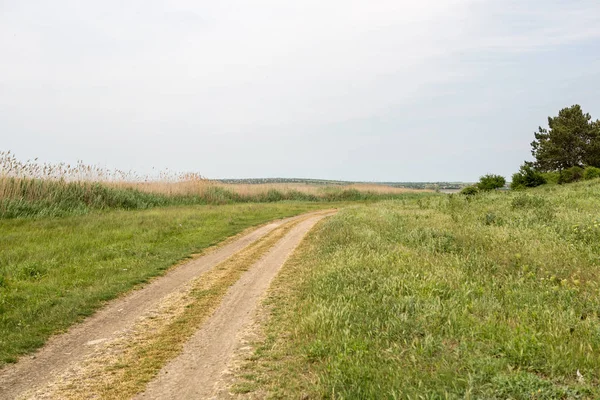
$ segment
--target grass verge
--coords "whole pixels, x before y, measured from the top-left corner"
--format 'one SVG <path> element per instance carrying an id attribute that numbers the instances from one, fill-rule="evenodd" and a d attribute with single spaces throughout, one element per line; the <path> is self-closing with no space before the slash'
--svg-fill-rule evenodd
<path id="1" fill-rule="evenodd" d="M 278 277 L 268 300 L 270 316 L 262 339 L 240 375 L 236 390 L 258 398 L 331 398 L 450 399 L 475 398 L 498 399 L 600 399 L 600 291 L 600 218 L 600 182 L 596 181 L 513 193 L 492 192 L 471 197 L 457 196 L 386 202 L 345 209 L 318 226 Z"/>
<path id="2" fill-rule="evenodd" d="M 34 350 L 42 345 L 51 334 L 61 331 L 90 314 L 105 302 L 154 276 L 159 275 L 176 263 L 247 228 L 273 219 L 291 216 L 315 209 L 324 208 L 325 204 L 288 202 L 273 204 L 244 204 L 219 206 L 170 207 L 141 211 L 121 211 L 55 219 L 24 219 L 0 220 L 0 366 Z"/>

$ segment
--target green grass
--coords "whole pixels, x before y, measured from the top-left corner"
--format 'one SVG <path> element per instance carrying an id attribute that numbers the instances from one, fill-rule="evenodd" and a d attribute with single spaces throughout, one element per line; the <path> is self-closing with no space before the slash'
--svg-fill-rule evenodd
<path id="1" fill-rule="evenodd" d="M 59 218 L 17 219 L 0 220 L 0 364 L 15 361 L 18 356 L 30 352 L 43 344 L 50 335 L 66 328 L 94 311 L 106 301 L 163 272 L 177 262 L 247 228 L 273 219 L 290 216 L 315 209 L 332 207 L 336 204 L 284 202 L 269 204 L 244 204 L 216 206 L 165 207 L 142 211 L 117 211 Z"/>
<path id="2" fill-rule="evenodd" d="M 385 202 L 346 208 L 317 228 L 279 275 L 268 301 L 271 317 L 255 353 L 244 369 L 237 390 L 278 398 L 395 399 L 535 399 L 600 398 L 600 182 L 596 180 L 563 186 L 550 186 L 524 192 L 489 192 L 470 197 L 456 195 Z M 578 369 L 583 375 L 583 382 L 576 377 Z"/>

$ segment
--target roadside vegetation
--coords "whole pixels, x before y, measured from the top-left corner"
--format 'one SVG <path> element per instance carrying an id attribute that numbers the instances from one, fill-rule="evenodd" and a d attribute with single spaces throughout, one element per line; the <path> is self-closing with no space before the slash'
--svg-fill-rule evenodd
<path id="1" fill-rule="evenodd" d="M 234 390 L 260 398 L 374 398 L 415 399 L 426 398 L 547 399 L 600 398 L 600 278 L 600 183 L 599 179 L 562 186 L 547 186 L 527 191 L 486 191 L 473 196 L 452 195 L 389 201 L 346 208 L 317 227 L 276 280 L 266 303 L 270 317 L 261 340 L 240 374 Z"/>

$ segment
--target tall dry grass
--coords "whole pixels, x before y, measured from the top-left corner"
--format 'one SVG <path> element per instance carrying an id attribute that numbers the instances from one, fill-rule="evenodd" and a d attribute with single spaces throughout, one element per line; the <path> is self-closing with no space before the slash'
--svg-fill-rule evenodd
<path id="1" fill-rule="evenodd" d="M 240 202 L 270 202 L 284 200 L 317 201 L 330 201 L 367 200 L 392 197 L 416 190 L 373 184 L 325 185 L 294 183 L 248 184 L 228 184 L 208 179 L 197 173 L 177 173 L 169 171 L 160 172 L 155 175 L 141 175 L 133 171 L 113 170 L 86 164 L 80 161 L 73 165 L 64 163 L 40 163 L 37 159 L 21 161 L 11 151 L 0 152 L 0 217 L 40 214 L 56 215 L 58 210 L 84 213 L 89 208 L 114 208 L 135 209 L 174 204 L 220 204 Z"/>
<path id="2" fill-rule="evenodd" d="M 33 160 L 21 161 L 11 151 L 0 151 L 0 199 L 19 197 L 24 196 L 31 200 L 44 198 L 60 188 L 75 184 L 86 187 L 94 183 L 100 183 L 113 188 L 126 189 L 133 189 L 150 193 L 169 195 L 187 195 L 200 193 L 208 186 L 209 180 L 196 173 L 176 173 L 168 171 L 161 171 L 156 176 L 138 174 L 134 171 L 126 171 L 118 169 L 108 169 L 93 165 L 88 165 L 80 161 L 73 165 L 65 163 L 40 163 L 37 158 Z M 31 181 L 37 182 L 31 188 Z"/>

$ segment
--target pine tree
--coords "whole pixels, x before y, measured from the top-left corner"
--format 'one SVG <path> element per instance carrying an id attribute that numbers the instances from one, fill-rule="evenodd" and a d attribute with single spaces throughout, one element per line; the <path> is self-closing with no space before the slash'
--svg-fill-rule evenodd
<path id="1" fill-rule="evenodd" d="M 600 166 L 600 120 L 592 121 L 590 114 L 584 114 L 579 104 L 560 110 L 558 117 L 548 117 L 548 123 L 549 129 L 539 128 L 538 132 L 534 133 L 536 139 L 531 143 L 533 155 L 536 159 L 536 167 L 543 171 L 563 170 L 575 166 L 591 165 L 596 167 Z"/>

